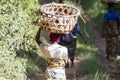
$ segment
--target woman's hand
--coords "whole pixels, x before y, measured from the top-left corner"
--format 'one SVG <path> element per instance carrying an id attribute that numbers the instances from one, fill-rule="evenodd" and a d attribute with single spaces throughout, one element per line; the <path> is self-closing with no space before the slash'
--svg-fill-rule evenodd
<path id="1" fill-rule="evenodd" d="M 85 44 L 87 44 L 88 43 L 86 39 L 84 39 Z"/>

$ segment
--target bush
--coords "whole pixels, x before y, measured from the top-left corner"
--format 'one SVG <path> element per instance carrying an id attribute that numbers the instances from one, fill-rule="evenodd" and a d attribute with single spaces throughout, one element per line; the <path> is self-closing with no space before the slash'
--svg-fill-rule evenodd
<path id="1" fill-rule="evenodd" d="M 117 66 L 119 69 L 120 71 L 120 56 L 117 56 L 117 57 L 114 61 Z"/>
<path id="2" fill-rule="evenodd" d="M 41 59 L 37 54 L 38 50 L 36 46 L 34 38 L 36 31 L 36 30 L 38 26 L 38 11 L 37 6 L 38 8 L 37 1 L 33 0 L 1 0 L 0 5 L 0 35 L 1 33 L 0 38 L 0 80 L 27 80 L 29 79 L 27 75 L 28 75 L 32 74 L 35 70 L 35 67 L 45 66 L 44 64 L 37 65 L 35 64 L 39 62 L 38 60 Z"/>

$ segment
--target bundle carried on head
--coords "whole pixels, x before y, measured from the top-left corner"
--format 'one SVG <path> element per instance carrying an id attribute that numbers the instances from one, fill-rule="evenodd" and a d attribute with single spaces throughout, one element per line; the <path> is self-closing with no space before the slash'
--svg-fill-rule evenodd
<path id="1" fill-rule="evenodd" d="M 101 2 L 106 3 L 120 3 L 120 0 L 101 0 Z"/>
<path id="2" fill-rule="evenodd" d="M 53 33 L 61 33 L 65 34 L 71 32 L 71 31 L 74 27 L 76 22 L 77 22 L 78 17 L 80 14 L 79 10 L 77 8 L 70 6 L 66 4 L 50 3 L 48 4 L 42 5 L 39 10 L 40 15 L 39 22 L 41 28 Z"/>

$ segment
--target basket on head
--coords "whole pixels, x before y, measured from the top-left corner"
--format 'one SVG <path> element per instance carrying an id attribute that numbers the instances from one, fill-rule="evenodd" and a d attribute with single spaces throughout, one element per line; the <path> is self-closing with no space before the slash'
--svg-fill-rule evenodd
<path id="1" fill-rule="evenodd" d="M 61 33 L 65 34 L 71 32 L 71 31 L 74 27 L 76 22 L 77 22 L 78 17 L 80 13 L 79 10 L 73 7 L 66 4 L 50 3 L 48 4 L 42 5 L 39 10 L 40 16 L 39 20 L 40 26 L 41 28 L 53 33 Z"/>
<path id="2" fill-rule="evenodd" d="M 101 0 L 101 2 L 106 3 L 120 3 L 120 0 Z"/>

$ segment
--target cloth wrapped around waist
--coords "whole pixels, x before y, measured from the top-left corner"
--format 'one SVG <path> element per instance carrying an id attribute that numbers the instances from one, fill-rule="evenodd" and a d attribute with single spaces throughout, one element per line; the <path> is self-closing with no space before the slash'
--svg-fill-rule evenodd
<path id="1" fill-rule="evenodd" d="M 48 80 L 66 80 L 65 69 L 66 68 L 47 68 L 47 70 L 45 76 L 47 79 Z"/>
<path id="2" fill-rule="evenodd" d="M 65 65 L 65 60 L 64 59 L 54 58 L 47 58 L 47 64 L 49 68 L 50 68 L 63 67 L 64 69 Z"/>

